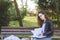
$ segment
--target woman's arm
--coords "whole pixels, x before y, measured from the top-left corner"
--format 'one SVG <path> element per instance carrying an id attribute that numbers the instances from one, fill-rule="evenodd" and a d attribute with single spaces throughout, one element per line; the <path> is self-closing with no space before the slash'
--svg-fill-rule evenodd
<path id="1" fill-rule="evenodd" d="M 46 35 L 52 35 L 54 31 L 54 29 L 52 21 L 48 21 L 47 23 L 46 21 L 45 33 L 42 34 Z"/>

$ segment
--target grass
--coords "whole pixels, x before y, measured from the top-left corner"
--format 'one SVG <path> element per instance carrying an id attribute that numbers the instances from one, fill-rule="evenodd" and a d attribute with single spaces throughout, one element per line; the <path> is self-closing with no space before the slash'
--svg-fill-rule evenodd
<path id="1" fill-rule="evenodd" d="M 23 26 L 26 27 L 38 27 L 37 18 L 36 16 L 26 16 L 23 20 Z M 19 22 L 17 21 L 10 21 L 9 26 L 19 26 Z"/>
<path id="2" fill-rule="evenodd" d="M 24 18 L 23 21 L 23 25 L 29 27 L 38 27 L 37 18 L 36 16 L 28 16 Z"/>
<path id="3" fill-rule="evenodd" d="M 19 22 L 17 21 L 10 21 L 9 26 L 19 26 Z"/>

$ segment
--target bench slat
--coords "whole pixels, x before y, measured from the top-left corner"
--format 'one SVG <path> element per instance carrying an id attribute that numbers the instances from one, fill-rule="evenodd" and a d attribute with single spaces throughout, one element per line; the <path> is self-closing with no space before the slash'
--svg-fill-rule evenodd
<path id="1" fill-rule="evenodd" d="M 1 29 L 1 32 L 6 31 L 20 31 L 18 32 L 23 31 L 31 31 L 31 29 Z"/>
<path id="2" fill-rule="evenodd" d="M 30 32 L 1 32 L 1 34 L 8 34 L 12 35 L 13 34 L 18 34 L 16 35 L 21 34 L 33 34 Z"/>

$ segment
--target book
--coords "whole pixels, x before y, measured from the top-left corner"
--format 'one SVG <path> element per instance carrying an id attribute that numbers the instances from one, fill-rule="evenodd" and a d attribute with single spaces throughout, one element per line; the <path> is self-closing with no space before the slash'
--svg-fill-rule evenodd
<path id="1" fill-rule="evenodd" d="M 33 35 L 30 37 L 35 37 L 40 38 L 47 37 L 45 36 L 38 36 L 41 32 L 42 34 L 42 28 L 35 28 L 37 29 L 31 30 L 31 31 Z"/>

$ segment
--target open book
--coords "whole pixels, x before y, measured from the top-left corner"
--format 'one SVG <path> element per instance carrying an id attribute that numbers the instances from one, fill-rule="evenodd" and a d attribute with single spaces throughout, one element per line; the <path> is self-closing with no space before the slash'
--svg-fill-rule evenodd
<path id="1" fill-rule="evenodd" d="M 38 36 L 41 32 L 42 34 L 42 28 L 35 28 L 37 29 L 31 30 L 31 31 L 33 35 L 30 37 L 35 37 L 40 38 L 47 37 L 45 36 Z"/>

